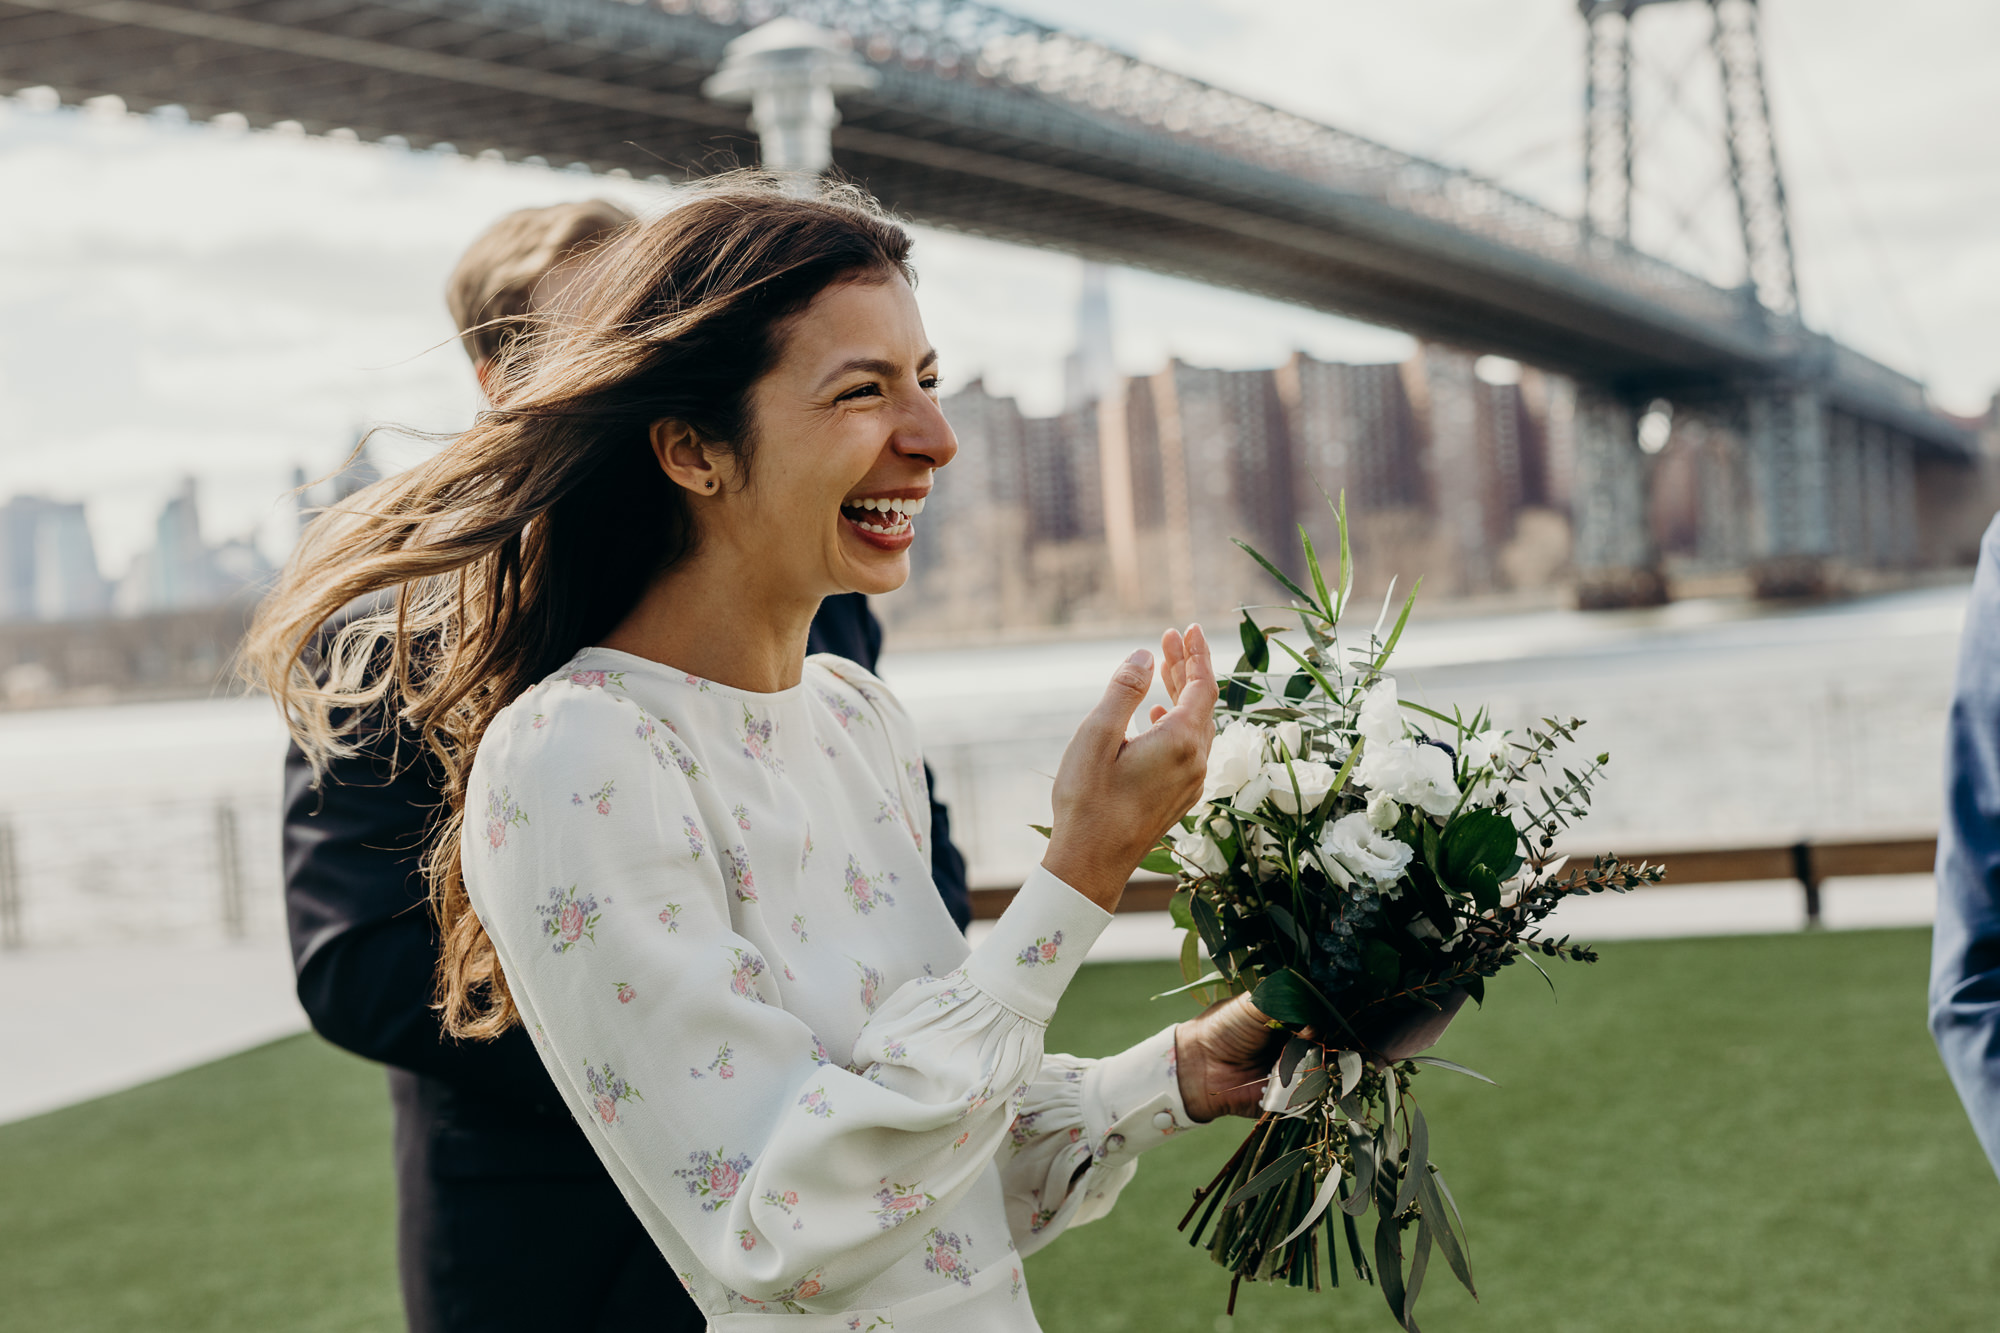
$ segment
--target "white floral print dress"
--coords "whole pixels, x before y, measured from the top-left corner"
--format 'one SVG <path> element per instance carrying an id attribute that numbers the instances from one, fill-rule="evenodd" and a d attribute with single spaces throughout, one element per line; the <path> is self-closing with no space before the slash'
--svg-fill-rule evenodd
<path id="1" fill-rule="evenodd" d="M 978 949 L 969 951 L 929 880 L 928 813 L 921 758 L 908 717 L 877 677 L 839 657 L 808 658 L 800 685 L 771 695 L 740 691 L 622 653 L 593 647 L 501 712 L 486 735 L 473 770 L 463 849 L 466 884 L 545 1064 L 628 1201 L 718 1331 L 1035 1331 L 1021 1256 L 1108 1210 L 1144 1150 L 1192 1124 L 1178 1095 L 1172 1029 L 1104 1061 L 1044 1054 L 1044 1026 L 1108 914 L 1039 869 Z"/>

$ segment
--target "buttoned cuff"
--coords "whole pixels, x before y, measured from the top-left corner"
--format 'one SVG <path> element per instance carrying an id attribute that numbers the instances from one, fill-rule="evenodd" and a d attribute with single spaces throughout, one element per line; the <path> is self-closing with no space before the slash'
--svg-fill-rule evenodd
<path id="1" fill-rule="evenodd" d="M 1086 1070 L 1080 1095 L 1087 1139 L 1097 1145 L 1098 1159 L 1114 1163 L 1131 1157 L 1195 1126 L 1180 1096 L 1174 1027 L 1168 1027 L 1150 1038 L 1118 1054 L 1099 1060 Z"/>
<path id="2" fill-rule="evenodd" d="M 973 950 L 962 968 L 969 980 L 985 994 L 1028 1019 L 1046 1025 L 1081 962 L 1112 916 L 1041 866 L 1030 875 L 985 940 Z"/>

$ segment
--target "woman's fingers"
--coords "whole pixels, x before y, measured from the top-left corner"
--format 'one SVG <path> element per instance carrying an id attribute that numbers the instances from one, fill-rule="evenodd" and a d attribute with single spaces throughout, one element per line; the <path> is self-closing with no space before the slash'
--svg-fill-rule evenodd
<path id="1" fill-rule="evenodd" d="M 1176 701 L 1176 707 L 1199 719 L 1205 728 L 1212 725 L 1213 709 L 1220 696 L 1209 647 L 1199 625 L 1192 625 L 1184 636 L 1185 656 L 1181 664 L 1183 687 Z"/>
<path id="2" fill-rule="evenodd" d="M 1149 718 L 1150 722 L 1157 725 L 1169 710 L 1164 706 L 1154 705 L 1150 711 Z"/>
<path id="3" fill-rule="evenodd" d="M 1084 728 L 1094 730 L 1113 753 L 1123 742 L 1132 717 L 1150 688 L 1153 673 L 1151 655 L 1144 649 L 1135 652 L 1115 669 L 1102 699 L 1085 721 Z"/>
<path id="4" fill-rule="evenodd" d="M 1187 654 L 1182 634 L 1170 627 L 1163 634 L 1161 642 L 1162 657 L 1161 676 L 1170 700 L 1177 702 L 1185 681 L 1185 661 Z"/>

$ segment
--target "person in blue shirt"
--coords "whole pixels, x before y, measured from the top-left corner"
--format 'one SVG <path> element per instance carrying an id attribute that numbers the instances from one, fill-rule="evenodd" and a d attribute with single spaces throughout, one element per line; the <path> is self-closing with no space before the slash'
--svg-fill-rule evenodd
<path id="1" fill-rule="evenodd" d="M 1989 1159 L 2000 1173 L 2000 516 L 1985 531 L 1965 618 L 1947 736 L 1945 805 L 1936 863 L 1937 906 L 1929 996 L 1929 1025 L 1939 1051 Z"/>

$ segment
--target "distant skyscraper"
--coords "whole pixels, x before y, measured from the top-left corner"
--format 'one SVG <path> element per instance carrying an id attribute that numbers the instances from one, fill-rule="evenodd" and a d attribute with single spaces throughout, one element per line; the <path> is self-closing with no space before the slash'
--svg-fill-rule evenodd
<path id="1" fill-rule="evenodd" d="M 35 559 L 40 516 L 46 502 L 35 496 L 15 496 L 0 507 L 0 622 L 32 618 L 35 613 Z"/>
<path id="2" fill-rule="evenodd" d="M 48 503 L 44 505 L 37 528 L 34 577 L 34 607 L 37 618 L 44 620 L 88 619 L 101 616 L 109 609 L 109 586 L 100 574 L 84 504 L 78 503 Z"/>
<path id="3" fill-rule="evenodd" d="M 166 503 L 156 523 L 156 540 L 149 564 L 148 609 L 165 611 L 205 605 L 214 599 L 212 563 L 201 538 L 196 479 L 185 478 L 178 494 Z"/>
<path id="4" fill-rule="evenodd" d="M 1108 267 L 1102 264 L 1087 261 L 1083 266 L 1077 314 L 1076 344 L 1065 360 L 1065 412 L 1104 400 L 1121 386 L 1114 358 L 1108 290 Z"/>

